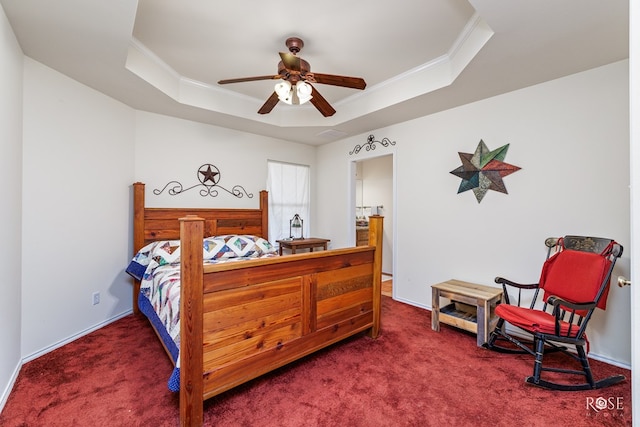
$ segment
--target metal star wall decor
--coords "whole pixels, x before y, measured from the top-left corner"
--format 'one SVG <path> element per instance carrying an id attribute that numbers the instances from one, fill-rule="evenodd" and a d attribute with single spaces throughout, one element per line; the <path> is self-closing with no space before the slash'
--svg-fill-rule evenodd
<path id="1" fill-rule="evenodd" d="M 479 204 L 489 189 L 507 194 L 503 178 L 521 169 L 522 168 L 503 162 L 508 151 L 509 143 L 493 151 L 490 152 L 483 140 L 480 141 L 474 154 L 458 152 L 462 165 L 449 173 L 457 176 L 462 179 L 461 183 L 458 190 L 458 194 L 471 189 L 474 193 Z"/>
<path id="2" fill-rule="evenodd" d="M 153 192 L 156 195 L 161 195 L 166 189 L 168 194 L 174 196 L 200 186 L 200 195 L 204 197 L 208 196 L 213 197 L 217 197 L 219 193 L 217 189 L 219 188 L 232 195 L 238 198 L 242 198 L 246 195 L 249 198 L 253 198 L 253 193 L 249 193 L 240 185 L 236 185 L 230 190 L 219 185 L 221 174 L 218 168 L 212 164 L 204 164 L 197 170 L 197 176 L 200 183 L 184 189 L 183 184 L 178 181 L 171 181 L 165 185 L 162 189 L 154 189 Z"/>

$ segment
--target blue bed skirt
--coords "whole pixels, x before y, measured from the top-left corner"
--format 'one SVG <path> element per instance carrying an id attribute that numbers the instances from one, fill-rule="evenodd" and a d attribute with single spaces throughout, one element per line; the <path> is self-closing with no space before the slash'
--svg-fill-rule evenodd
<path id="1" fill-rule="evenodd" d="M 148 318 L 160 337 L 171 356 L 175 365 L 177 362 L 179 355 L 179 349 L 167 332 L 163 324 L 154 310 L 150 301 L 143 293 L 140 293 L 138 300 L 138 306 L 141 312 Z M 168 388 L 173 392 L 179 392 L 180 388 L 180 369 L 175 367 L 168 381 Z"/>

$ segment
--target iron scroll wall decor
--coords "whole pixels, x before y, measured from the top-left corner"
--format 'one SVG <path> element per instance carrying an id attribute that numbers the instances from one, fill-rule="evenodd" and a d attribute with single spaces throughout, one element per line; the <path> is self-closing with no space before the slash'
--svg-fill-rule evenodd
<path id="1" fill-rule="evenodd" d="M 253 193 L 249 193 L 240 185 L 235 185 L 230 190 L 219 185 L 221 174 L 218 168 L 212 164 L 204 164 L 198 168 L 197 177 L 200 183 L 184 189 L 183 184 L 178 181 L 171 181 L 164 186 L 161 190 L 155 188 L 152 192 L 156 195 L 160 195 L 166 190 L 169 195 L 177 195 L 197 187 L 202 187 L 199 192 L 202 197 L 217 197 L 219 193 L 218 188 L 238 198 L 244 197 L 253 198 Z"/>
<path id="2" fill-rule="evenodd" d="M 385 147 L 396 144 L 396 142 L 389 139 L 385 137 L 380 141 L 376 141 L 374 135 L 369 135 L 367 138 L 367 142 L 361 145 L 357 144 L 352 151 L 349 152 L 349 155 L 358 154 L 364 147 L 366 151 L 375 150 L 376 146 L 375 144 L 378 143 Z"/>

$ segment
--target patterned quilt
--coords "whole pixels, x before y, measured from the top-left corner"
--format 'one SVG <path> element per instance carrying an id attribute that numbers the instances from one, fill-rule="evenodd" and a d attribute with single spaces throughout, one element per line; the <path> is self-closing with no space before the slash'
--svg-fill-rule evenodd
<path id="1" fill-rule="evenodd" d="M 140 249 L 125 271 L 142 282 L 138 304 L 140 309 L 150 320 L 163 340 L 174 361 L 176 368 L 169 381 L 169 390 L 179 391 L 180 306 L 180 240 L 154 242 Z M 275 247 L 265 239 L 249 235 L 226 235 L 204 238 L 203 243 L 203 263 L 233 262 L 262 257 L 277 256 Z"/>

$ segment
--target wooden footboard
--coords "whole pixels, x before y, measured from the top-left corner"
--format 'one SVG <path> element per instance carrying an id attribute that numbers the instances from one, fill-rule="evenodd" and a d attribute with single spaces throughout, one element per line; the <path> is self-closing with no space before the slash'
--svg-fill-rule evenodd
<path id="1" fill-rule="evenodd" d="M 201 425 L 203 420 L 203 400 L 213 396 L 357 333 L 367 330 L 371 337 L 377 337 L 380 328 L 382 240 L 382 217 L 371 217 L 369 246 L 342 249 L 204 266 L 202 262 L 202 245 L 204 220 L 195 216 L 181 218 L 181 307 L 180 412 L 181 424 L 185 426 Z"/>

